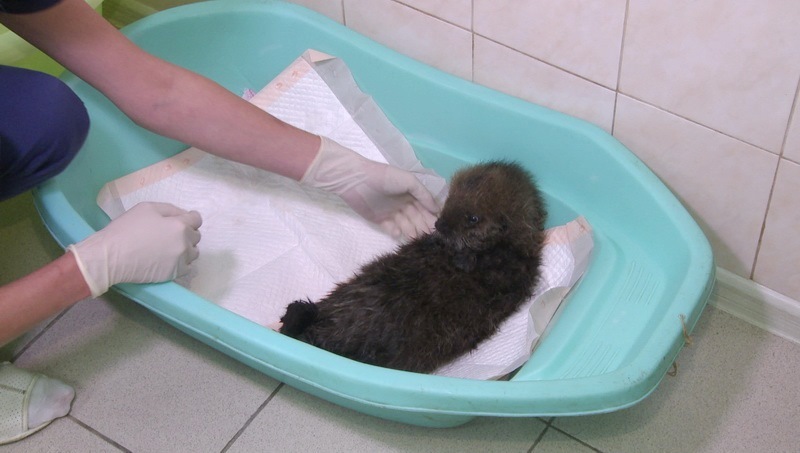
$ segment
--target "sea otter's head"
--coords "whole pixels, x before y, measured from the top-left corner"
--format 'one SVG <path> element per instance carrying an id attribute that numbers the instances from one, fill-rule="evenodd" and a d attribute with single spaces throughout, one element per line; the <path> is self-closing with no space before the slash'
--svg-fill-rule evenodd
<path id="1" fill-rule="evenodd" d="M 506 162 L 489 162 L 464 169 L 455 174 L 451 182 L 449 195 L 435 225 L 436 233 L 440 235 L 457 250 L 469 249 L 475 251 L 485 250 L 504 240 L 517 243 L 524 248 L 528 242 L 535 243 L 537 236 L 543 229 L 545 215 L 538 191 L 530 174 L 517 164 Z"/>

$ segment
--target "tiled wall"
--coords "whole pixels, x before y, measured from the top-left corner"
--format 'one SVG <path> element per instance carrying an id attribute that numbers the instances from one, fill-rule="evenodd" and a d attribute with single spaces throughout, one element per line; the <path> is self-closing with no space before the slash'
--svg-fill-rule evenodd
<path id="1" fill-rule="evenodd" d="M 394 49 L 459 76 L 527 100 L 586 119 L 612 133 L 652 168 L 686 205 L 711 240 L 719 266 L 800 301 L 800 101 L 797 96 L 800 79 L 800 1 L 644 0 L 296 0 Z"/>
<path id="2" fill-rule="evenodd" d="M 394 49 L 459 76 L 587 120 L 612 133 L 651 167 L 688 207 L 712 242 L 718 265 L 800 302 L 800 101 L 797 96 L 800 79 L 800 0 L 785 0 L 291 0 L 315 10 Z M 137 3 L 157 9 L 193 0 L 106 0 L 106 3 Z"/>

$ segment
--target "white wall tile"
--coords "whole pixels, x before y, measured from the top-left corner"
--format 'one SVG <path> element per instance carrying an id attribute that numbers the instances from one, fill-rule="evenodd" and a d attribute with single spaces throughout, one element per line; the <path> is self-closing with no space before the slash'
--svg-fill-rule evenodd
<path id="1" fill-rule="evenodd" d="M 610 132 L 613 119 L 615 93 L 611 90 L 571 74 L 489 40 L 476 35 L 474 51 L 474 80 L 479 83 L 520 98 L 584 119 L 597 125 Z"/>
<path id="2" fill-rule="evenodd" d="M 796 300 L 800 300 L 800 165 L 784 159 L 780 162 L 762 240 L 753 279 L 759 283 Z"/>
<path id="3" fill-rule="evenodd" d="M 625 96 L 619 96 L 614 135 L 643 160 L 670 188 L 688 208 L 705 232 L 713 247 L 717 264 L 748 279 L 752 269 L 778 156 Z"/>
<path id="4" fill-rule="evenodd" d="M 610 88 L 616 88 L 626 0 L 607 0 L 603 1 L 587 0 L 530 0 L 522 2 L 514 0 L 474 0 L 474 31 L 479 34 Z"/>
<path id="5" fill-rule="evenodd" d="M 472 34 L 468 31 L 435 18 L 429 15 L 390 0 L 344 0 L 346 25 L 351 28 L 395 50 L 465 79 L 472 80 Z"/>
<path id="6" fill-rule="evenodd" d="M 472 0 L 399 0 L 400 2 L 412 7 L 420 10 L 467 29 L 471 29 L 472 13 Z"/>
<path id="7" fill-rule="evenodd" d="M 291 2 L 306 7 L 322 14 L 340 23 L 344 23 L 342 0 L 288 0 Z"/>
<path id="8" fill-rule="evenodd" d="M 722 0 L 630 0 L 619 87 L 622 92 L 763 148 L 778 153 L 781 146 L 800 70 L 800 2 L 745 0 L 733 2 Z"/>
<path id="9" fill-rule="evenodd" d="M 664 179 L 698 220 L 713 244 L 718 264 L 745 277 L 751 276 L 780 152 L 787 162 L 800 163 L 800 99 L 796 99 L 800 74 L 800 1 L 648 0 L 564 0 L 556 2 L 540 0 L 297 0 L 328 15 L 323 9 L 343 5 L 346 25 L 396 50 L 444 70 L 532 102 L 590 121 L 618 136 Z M 773 203 L 770 212 L 769 242 L 786 233 L 775 220 L 792 215 Z M 766 282 L 771 251 L 763 249 L 760 276 Z"/>
<path id="10" fill-rule="evenodd" d="M 798 96 L 795 102 L 794 110 L 788 132 L 786 141 L 783 152 L 783 157 L 791 160 L 796 163 L 800 163 L 800 90 L 798 90 Z"/>

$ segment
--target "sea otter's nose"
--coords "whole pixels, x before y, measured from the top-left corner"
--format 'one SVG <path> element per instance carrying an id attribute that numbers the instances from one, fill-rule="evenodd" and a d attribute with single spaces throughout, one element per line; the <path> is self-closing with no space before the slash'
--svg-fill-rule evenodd
<path id="1" fill-rule="evenodd" d="M 446 234 L 450 232 L 450 229 L 446 221 L 443 220 L 443 218 L 438 218 L 440 219 L 437 219 L 434 225 L 436 230 L 442 234 Z"/>

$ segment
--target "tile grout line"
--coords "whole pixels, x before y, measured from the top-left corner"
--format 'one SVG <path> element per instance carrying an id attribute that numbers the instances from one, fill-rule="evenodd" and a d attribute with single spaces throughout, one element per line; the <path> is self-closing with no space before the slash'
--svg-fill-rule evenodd
<path id="1" fill-rule="evenodd" d="M 615 89 L 610 88 L 600 83 L 581 75 L 529 54 L 521 50 L 508 45 L 481 34 L 474 32 L 474 36 L 482 38 L 495 44 L 557 70 L 609 91 L 615 94 L 612 124 L 612 136 L 614 126 L 616 122 L 616 115 L 619 96 L 624 96 L 646 105 L 660 111 L 710 131 L 754 148 L 765 153 L 794 162 L 793 160 L 781 156 L 780 152 L 777 153 L 757 144 L 748 141 L 698 121 L 679 113 L 675 112 L 634 95 L 620 90 L 619 86 Z M 522 99 L 517 95 L 506 93 L 507 94 Z M 499 90 L 488 85 L 487 87 L 495 90 Z M 618 86 L 621 74 L 618 74 Z"/>
<path id="2" fill-rule="evenodd" d="M 693 124 L 773 155 L 781 156 L 781 152 L 776 153 L 756 144 L 752 143 L 683 115 L 652 103 L 620 90 L 622 60 L 621 56 L 623 49 L 629 11 L 629 0 L 626 3 L 626 10 L 623 28 L 623 35 L 620 49 L 620 57 L 616 88 L 612 88 L 589 78 L 549 62 L 485 35 L 479 33 L 474 30 L 474 2 L 472 14 L 472 30 L 467 29 L 432 14 L 406 4 L 399 0 L 391 0 L 395 3 L 468 32 L 472 33 L 473 51 L 472 58 L 473 62 L 472 81 L 478 83 L 475 79 L 475 60 L 474 49 L 475 39 L 479 37 L 543 64 L 577 78 L 615 93 L 614 110 L 614 122 L 616 117 L 616 106 L 620 95 L 628 97 Z"/>
<path id="3" fill-rule="evenodd" d="M 224 453 L 228 451 L 243 433 L 250 425 L 255 418 L 260 414 L 267 405 L 273 399 L 280 389 L 284 387 L 284 383 L 280 383 L 271 393 L 267 398 L 256 410 L 248 419 L 243 425 L 220 451 L 220 453 Z"/>
<path id="4" fill-rule="evenodd" d="M 502 42 L 483 34 L 473 31 L 473 35 L 484 39 L 521 55 L 534 60 L 540 63 L 592 84 L 613 92 L 618 92 L 613 88 L 609 87 L 587 77 L 542 59 L 510 45 Z"/>
<path id="5" fill-rule="evenodd" d="M 83 428 L 121 451 L 128 453 L 131 453 L 131 451 L 112 439 L 93 428 L 76 417 L 70 414 L 67 417 Z"/>
<path id="6" fill-rule="evenodd" d="M 405 3 L 401 0 L 391 0 L 395 3 L 401 6 L 405 7 L 429 17 L 462 30 L 472 33 L 473 30 L 468 29 L 463 26 L 450 21 L 444 18 Z M 475 16 L 474 15 L 474 9 L 471 12 L 471 17 Z M 475 25 L 471 23 L 471 26 Z"/>
<path id="7" fill-rule="evenodd" d="M 470 5 L 470 27 L 471 43 L 472 47 L 471 52 L 471 76 L 470 81 L 475 83 L 476 63 L 476 55 L 475 51 L 476 49 L 475 42 L 476 44 L 475 21 L 475 0 L 471 0 Z"/>
<path id="8" fill-rule="evenodd" d="M 796 119 L 795 114 L 798 108 L 798 99 L 800 99 L 800 78 L 799 78 L 789 116 L 787 122 L 783 139 L 778 155 L 779 157 L 773 177 L 772 184 L 762 222 L 761 228 L 749 277 L 753 281 L 760 254 L 766 228 L 767 220 L 771 206 L 780 166 L 785 153 L 791 126 Z"/>
<path id="9" fill-rule="evenodd" d="M 11 362 L 14 362 L 18 359 L 37 341 L 53 326 L 69 311 L 82 301 L 76 303 L 63 310 L 57 315 L 38 333 L 32 338 L 28 341 L 25 344 L 19 351 L 12 355 Z"/>
<path id="10" fill-rule="evenodd" d="M 779 156 L 773 176 L 767 202 L 763 214 L 760 231 L 751 268 L 749 275 L 749 279 L 755 281 L 754 279 L 759 256 L 760 256 L 761 248 L 764 238 L 764 234 L 766 230 L 767 221 L 774 194 L 776 184 L 779 170 L 783 159 Z"/>
<path id="11" fill-rule="evenodd" d="M 592 84 L 598 87 L 615 93 L 614 122 L 616 119 L 616 107 L 619 96 L 624 96 L 637 101 L 665 113 L 728 138 L 747 145 L 774 156 L 781 157 L 780 154 L 769 150 L 759 145 L 750 142 L 690 118 L 684 115 L 670 110 L 664 107 L 660 106 L 629 93 L 623 91 L 618 88 L 615 90 L 591 79 L 546 61 L 503 43 L 481 34 L 473 32 L 474 36 L 482 38 L 495 44 L 545 65 Z M 519 96 L 507 93 L 511 96 L 519 98 Z M 496 88 L 489 86 L 487 87 L 496 90 Z"/>
<path id="12" fill-rule="evenodd" d="M 614 98 L 614 103 L 612 113 L 611 135 L 613 136 L 614 134 L 617 118 L 617 109 L 620 93 L 621 74 L 623 63 L 624 48 L 627 31 L 628 22 L 630 5 L 630 0 L 626 0 L 625 11 L 623 21 L 623 28 L 621 37 L 617 71 L 616 86 L 614 90 L 615 95 Z"/>
<path id="13" fill-rule="evenodd" d="M 549 422 L 548 422 L 543 430 L 536 439 L 535 439 L 533 444 L 527 453 L 533 453 L 536 448 L 539 444 L 543 438 L 546 432 L 549 430 L 551 426 Z"/>
<path id="14" fill-rule="evenodd" d="M 551 424 L 550 427 L 555 430 L 562 434 L 579 443 L 597 453 L 603 453 L 601 450 L 570 434 L 562 430 Z"/>
<path id="15" fill-rule="evenodd" d="M 618 94 L 624 96 L 682 120 L 703 128 L 707 130 L 744 144 L 775 157 L 781 157 L 778 153 L 771 151 L 763 147 L 732 135 L 726 132 L 719 130 L 683 115 L 652 103 L 648 101 L 631 94 L 619 91 Z"/>
<path id="16" fill-rule="evenodd" d="M 796 87 L 794 99 L 791 108 L 789 115 L 787 119 L 786 127 L 779 155 L 784 158 L 786 143 L 787 145 L 790 129 L 794 121 L 796 120 L 800 121 L 800 119 L 795 118 L 797 112 L 798 106 L 800 99 L 800 77 L 798 77 L 798 82 Z"/>

